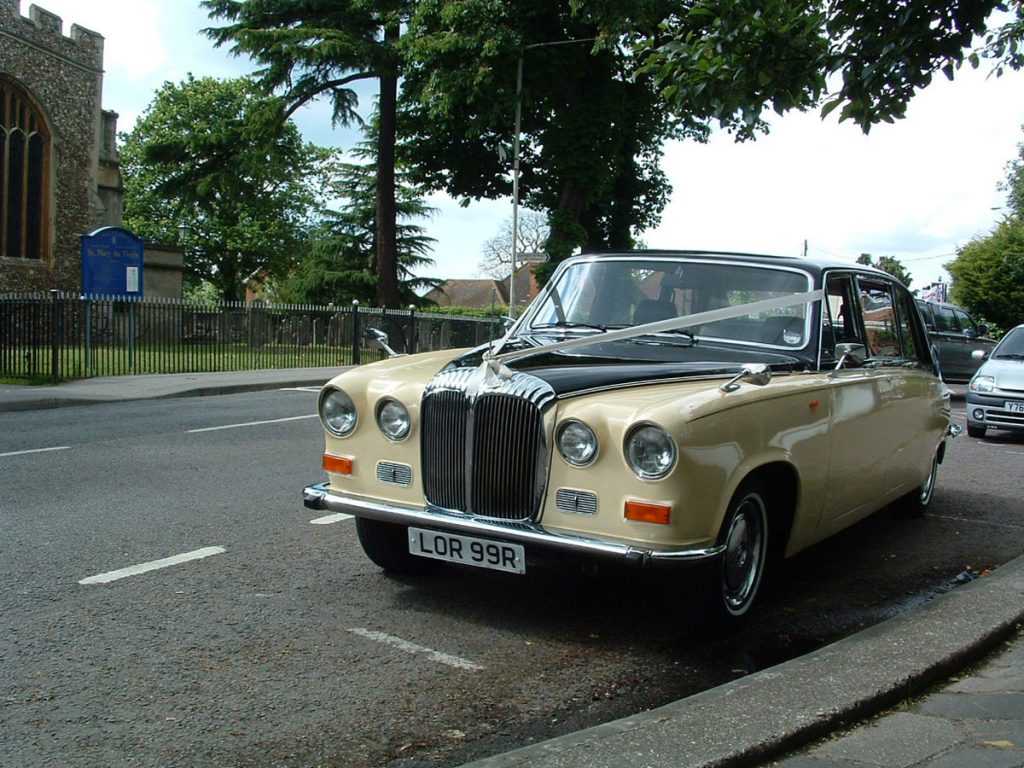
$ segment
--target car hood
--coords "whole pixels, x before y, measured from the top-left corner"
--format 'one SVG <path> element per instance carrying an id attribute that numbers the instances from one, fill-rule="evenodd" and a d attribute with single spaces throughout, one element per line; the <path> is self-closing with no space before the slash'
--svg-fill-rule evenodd
<path id="1" fill-rule="evenodd" d="M 995 380 L 995 386 L 1000 389 L 1007 390 L 1024 391 L 1024 361 L 1007 359 L 990 359 L 982 365 L 977 375 L 992 376 Z"/>
<path id="2" fill-rule="evenodd" d="M 704 348 L 684 350 L 697 359 L 669 361 L 634 360 L 586 355 L 573 355 L 557 352 L 543 354 L 511 363 L 508 368 L 532 375 L 545 381 L 559 397 L 605 389 L 706 377 L 721 377 L 735 375 L 746 363 L 766 363 L 776 372 L 789 372 L 806 369 L 806 364 L 788 355 L 763 351 L 719 349 L 714 351 Z M 482 362 L 478 349 L 457 359 L 447 367 L 475 367 Z"/>

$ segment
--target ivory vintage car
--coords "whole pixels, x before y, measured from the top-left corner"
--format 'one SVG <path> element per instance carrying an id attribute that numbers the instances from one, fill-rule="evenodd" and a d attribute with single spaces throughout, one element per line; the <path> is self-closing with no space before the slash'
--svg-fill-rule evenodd
<path id="1" fill-rule="evenodd" d="M 386 570 L 405 573 L 439 561 L 523 574 L 533 553 L 574 554 L 646 566 L 691 566 L 671 588 L 708 632 L 733 629 L 754 604 L 771 556 L 789 556 L 895 501 L 917 513 L 929 503 L 949 430 L 949 397 L 937 374 L 921 318 L 907 289 L 883 273 L 867 267 L 778 257 L 696 252 L 635 252 L 574 257 L 562 263 L 547 286 L 502 340 L 481 348 L 398 357 L 352 369 L 324 385 L 318 410 L 327 435 L 323 464 L 329 480 L 304 490 L 307 507 L 355 515 L 358 537 L 368 558 Z"/>

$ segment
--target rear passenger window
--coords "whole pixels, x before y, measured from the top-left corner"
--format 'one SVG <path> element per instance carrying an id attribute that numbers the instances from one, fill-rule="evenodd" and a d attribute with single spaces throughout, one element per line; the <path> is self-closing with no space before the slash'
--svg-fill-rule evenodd
<path id="1" fill-rule="evenodd" d="M 858 284 L 869 357 L 894 359 L 904 357 L 891 287 L 887 283 L 870 280 L 859 279 Z"/>
<path id="2" fill-rule="evenodd" d="M 952 309 L 948 307 L 935 307 L 935 314 L 936 328 L 939 332 L 954 333 L 961 333 L 960 323 Z"/>
<path id="3" fill-rule="evenodd" d="M 953 312 L 954 316 L 961 331 L 974 331 L 974 323 L 970 316 L 965 311 L 954 309 Z"/>

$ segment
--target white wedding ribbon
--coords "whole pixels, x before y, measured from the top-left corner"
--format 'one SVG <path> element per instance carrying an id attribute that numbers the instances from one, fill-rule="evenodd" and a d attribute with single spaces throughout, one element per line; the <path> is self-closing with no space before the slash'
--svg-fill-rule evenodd
<path id="1" fill-rule="evenodd" d="M 618 329 L 501 354 L 494 354 L 489 351 L 484 354 L 484 364 L 492 373 L 504 378 L 512 373 L 506 369 L 502 370 L 505 363 L 549 352 L 571 349 L 597 343 L 609 342 L 715 322 L 771 310 L 780 309 L 821 300 L 824 295 L 822 289 L 800 293 L 667 319 L 622 329 Z M 508 337 L 504 337 L 496 344 L 499 352 Z"/>

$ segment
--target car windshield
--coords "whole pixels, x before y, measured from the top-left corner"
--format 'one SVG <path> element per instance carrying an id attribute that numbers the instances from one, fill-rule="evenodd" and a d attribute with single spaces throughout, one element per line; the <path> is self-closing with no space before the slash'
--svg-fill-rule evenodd
<path id="1" fill-rule="evenodd" d="M 998 345 L 995 349 L 992 356 L 994 358 L 1017 359 L 1024 359 L 1024 328 L 1019 327 L 1010 331 Z"/>
<path id="2" fill-rule="evenodd" d="M 526 327 L 519 332 L 530 334 L 563 333 L 567 334 L 598 333 L 610 329 L 636 326 L 718 310 L 727 310 L 722 318 L 665 330 L 653 335 L 655 342 L 669 344 L 693 344 L 705 340 L 758 345 L 790 350 L 803 348 L 808 342 L 808 304 L 802 303 L 759 312 L 743 313 L 742 305 L 804 292 L 811 288 L 809 275 L 798 270 L 747 263 L 693 260 L 625 259 L 603 257 L 578 262 L 565 269 L 531 312 Z"/>

